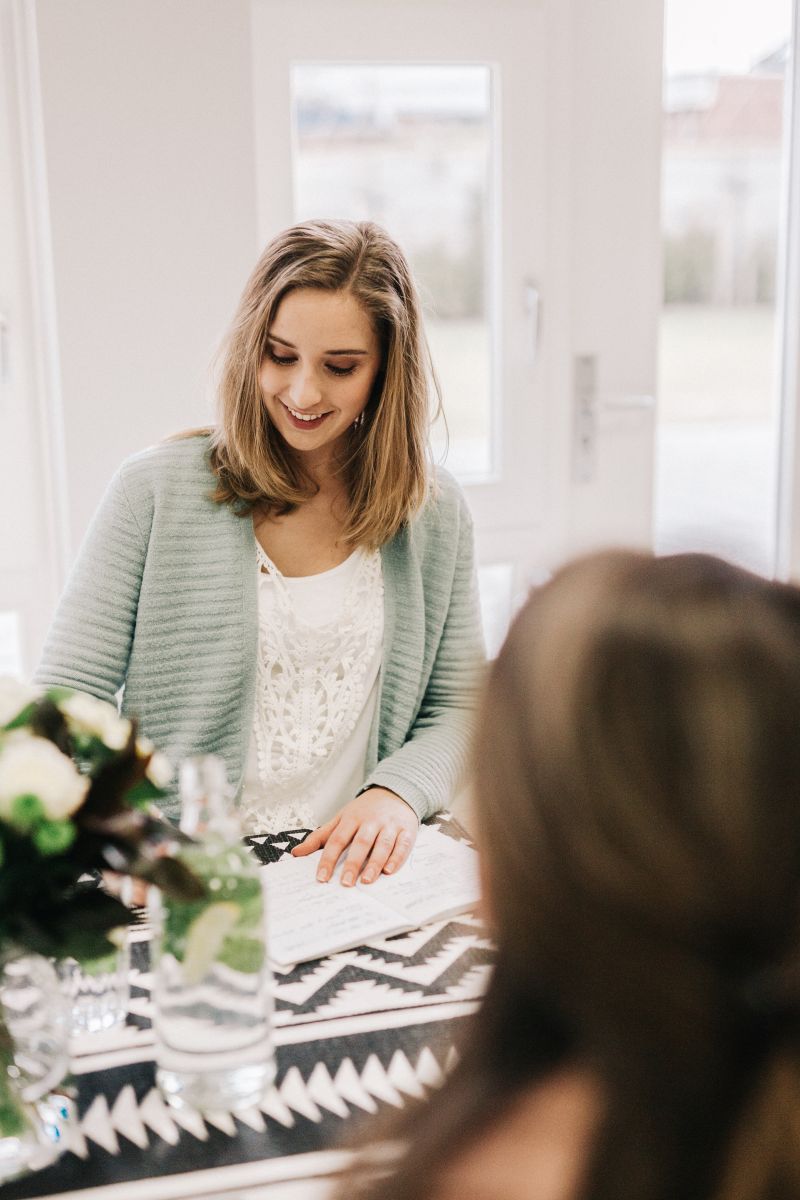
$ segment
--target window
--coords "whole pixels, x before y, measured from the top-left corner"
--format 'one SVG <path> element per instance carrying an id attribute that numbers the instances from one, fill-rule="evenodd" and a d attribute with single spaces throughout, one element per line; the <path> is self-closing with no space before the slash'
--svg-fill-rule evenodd
<path id="1" fill-rule="evenodd" d="M 492 74 L 488 65 L 334 64 L 303 63 L 292 66 L 291 81 L 294 134 L 294 218 L 327 217 L 377 221 L 404 247 L 422 292 L 428 334 L 443 393 L 449 438 L 447 464 L 463 478 L 478 478 L 491 472 L 494 456 L 492 433 L 492 295 L 489 240 L 492 168 Z M 445 428 L 440 420 L 434 428 L 434 452 L 444 450 Z"/>
<path id="2" fill-rule="evenodd" d="M 768 575 L 775 567 L 778 474 L 779 386 L 776 346 L 776 291 L 778 243 L 784 174 L 784 93 L 791 28 L 791 0 L 768 0 L 732 15 L 723 0 L 667 0 L 664 102 L 663 197 L 664 303 L 661 326 L 655 541 L 658 550 L 703 549 L 722 554 Z"/>

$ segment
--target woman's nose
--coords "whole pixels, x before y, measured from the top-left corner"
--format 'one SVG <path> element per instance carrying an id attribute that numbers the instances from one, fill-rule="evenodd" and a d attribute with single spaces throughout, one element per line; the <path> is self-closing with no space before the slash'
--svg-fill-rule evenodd
<path id="1" fill-rule="evenodd" d="M 293 406 L 299 410 L 313 407 L 321 399 L 321 392 L 314 372 L 309 369 L 301 369 L 293 376 L 290 386 L 289 393 Z"/>

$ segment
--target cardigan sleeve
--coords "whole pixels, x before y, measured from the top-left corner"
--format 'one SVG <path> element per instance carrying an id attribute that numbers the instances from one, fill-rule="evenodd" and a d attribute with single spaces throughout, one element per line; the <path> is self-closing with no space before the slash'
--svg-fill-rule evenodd
<path id="1" fill-rule="evenodd" d="M 123 466 L 113 478 L 89 527 L 57 608 L 34 679 L 36 684 L 68 686 L 113 703 L 125 680 L 135 626 L 139 594 L 148 541 L 127 495 Z"/>
<path id="2" fill-rule="evenodd" d="M 422 821 L 445 807 L 451 800 L 467 764 L 477 700 L 485 666 L 485 654 L 479 603 L 472 522 L 468 509 L 462 499 L 456 554 L 448 609 L 433 665 L 420 707 L 404 744 L 396 751 L 379 762 L 365 783 L 362 791 L 375 786 L 388 788 L 403 798 Z"/>

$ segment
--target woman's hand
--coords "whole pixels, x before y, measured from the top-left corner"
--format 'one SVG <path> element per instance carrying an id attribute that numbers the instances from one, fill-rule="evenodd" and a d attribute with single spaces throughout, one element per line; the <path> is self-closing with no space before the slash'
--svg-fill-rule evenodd
<path id="1" fill-rule="evenodd" d="M 352 887 L 361 872 L 361 882 L 371 883 L 383 872 L 388 874 L 395 871 L 405 862 L 416 839 L 419 823 L 415 810 L 396 794 L 384 788 L 374 786 L 351 801 L 332 819 L 311 833 L 302 844 L 291 850 L 294 856 L 307 855 L 325 846 L 317 871 L 317 881 L 328 882 L 341 853 L 350 845 L 350 851 L 342 865 L 341 884 Z"/>

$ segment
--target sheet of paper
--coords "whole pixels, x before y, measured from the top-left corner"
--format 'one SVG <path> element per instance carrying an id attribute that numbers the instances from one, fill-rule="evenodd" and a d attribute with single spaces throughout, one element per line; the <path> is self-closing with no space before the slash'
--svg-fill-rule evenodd
<path id="1" fill-rule="evenodd" d="M 363 894 L 359 889 L 342 887 L 335 878 L 327 884 L 318 883 L 315 877 L 319 854 L 302 858 L 285 858 L 265 869 L 265 885 L 267 896 L 268 953 L 277 964 L 286 965 L 311 960 L 363 943 L 373 937 L 384 936 L 408 928 L 405 920 Z"/>
<path id="2" fill-rule="evenodd" d="M 345 888 L 338 883 L 344 856 L 327 884 L 316 882 L 316 872 L 322 851 L 300 858 L 285 857 L 265 868 L 270 958 L 280 966 L 303 962 L 360 945 L 377 937 L 386 937 L 475 907 L 480 897 L 476 852 L 429 827 L 422 826 L 409 860 L 394 876 L 381 875 L 374 883 Z"/>
<path id="3" fill-rule="evenodd" d="M 370 892 L 371 896 L 405 917 L 409 926 L 413 927 L 475 907 L 480 898 L 480 889 L 477 852 L 429 827 L 423 826 L 419 832 L 410 863 L 395 875 L 382 875 L 371 885 L 357 884 L 357 890 Z"/>

